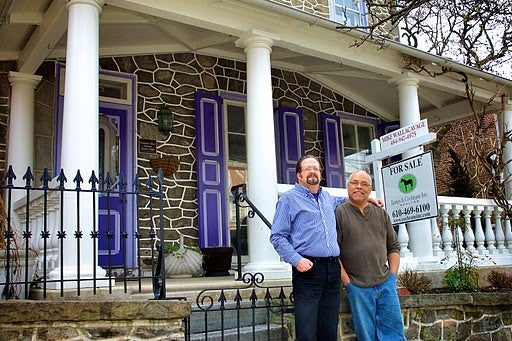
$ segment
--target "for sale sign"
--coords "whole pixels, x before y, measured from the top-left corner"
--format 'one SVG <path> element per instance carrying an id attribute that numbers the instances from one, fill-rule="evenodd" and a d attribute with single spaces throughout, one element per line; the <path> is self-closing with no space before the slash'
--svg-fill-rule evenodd
<path id="1" fill-rule="evenodd" d="M 386 210 L 390 216 L 393 224 L 398 224 L 430 218 L 438 216 L 438 210 L 437 195 L 432 158 L 431 151 L 382 167 L 382 174 L 385 204 Z"/>

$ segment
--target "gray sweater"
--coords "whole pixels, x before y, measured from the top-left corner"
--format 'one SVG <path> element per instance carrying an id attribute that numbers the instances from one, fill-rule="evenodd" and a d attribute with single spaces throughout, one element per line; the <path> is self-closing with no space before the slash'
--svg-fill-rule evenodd
<path id="1" fill-rule="evenodd" d="M 336 210 L 336 217 L 338 236 L 338 242 L 340 246 L 340 259 L 352 283 L 358 286 L 365 287 L 375 286 L 384 283 L 387 279 L 389 275 L 389 269 L 386 263 L 388 253 L 400 253 L 400 248 L 396 233 L 394 230 L 387 212 L 383 209 L 379 208 L 372 204 L 367 205 L 364 210 L 366 216 L 363 216 L 358 208 L 346 202 L 338 206 Z"/>

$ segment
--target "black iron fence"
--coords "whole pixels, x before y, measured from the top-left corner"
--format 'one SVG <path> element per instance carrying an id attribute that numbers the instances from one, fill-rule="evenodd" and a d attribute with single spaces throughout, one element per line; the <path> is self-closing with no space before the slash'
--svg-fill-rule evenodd
<path id="1" fill-rule="evenodd" d="M 41 186 L 35 188 L 33 175 L 29 167 L 23 176 L 24 186 L 15 185 L 16 175 L 9 166 L 4 185 L 0 186 L 2 193 L 0 215 L 0 286 L 2 290 L 2 299 L 29 298 L 31 285 L 42 290 L 41 298 L 46 298 L 48 288 L 59 288 L 62 297 L 66 288 L 75 288 L 78 297 L 85 286 L 91 289 L 94 295 L 101 280 L 112 294 L 113 281 L 122 282 L 125 293 L 129 282 L 138 283 L 138 290 L 142 290 L 142 280 L 147 279 L 153 280 L 155 299 L 166 299 L 165 257 L 157 257 L 162 248 L 159 242 L 164 240 L 163 219 L 162 172 L 158 173 L 156 179 L 149 178 L 142 184 L 136 176 L 129 190 L 122 173 L 112 178 L 108 172 L 104 178 L 98 179 L 93 171 L 85 185 L 80 170 L 76 173 L 70 186 L 64 170 L 53 180 L 46 168 L 40 179 Z M 132 213 L 114 209 L 109 202 L 114 198 L 117 203 L 125 203 L 130 199 L 135 202 L 136 212 L 131 226 L 113 224 L 111 217 Z M 113 256 L 112 249 L 123 250 L 123 254 L 117 256 L 126 258 L 129 244 L 135 245 L 136 262 L 128 268 L 126 260 L 116 267 Z M 106 221 L 101 232 L 98 216 L 100 196 L 106 201 L 102 211 Z M 99 257 L 97 247 L 100 241 L 107 245 L 107 251 L 102 254 L 104 264 L 98 264 Z M 63 212 L 70 209 L 76 213 L 71 224 L 66 225 Z M 139 208 L 140 202 L 145 202 L 144 222 L 142 224 Z M 89 224 L 84 224 L 79 217 L 89 213 L 92 218 Z M 88 204 L 93 212 L 81 212 L 84 203 Z M 86 276 L 82 270 L 86 267 L 93 269 Z M 65 266 L 72 268 L 75 276 L 70 275 Z M 77 259 L 71 266 L 66 257 Z M 106 275 L 97 274 L 97 270 L 105 270 Z"/>
<path id="2" fill-rule="evenodd" d="M 293 295 L 291 286 L 268 286 L 264 284 L 264 276 L 260 273 L 253 274 L 247 273 L 240 278 L 247 286 L 232 288 L 215 288 L 203 290 L 199 293 L 193 306 L 191 316 L 185 320 L 185 328 L 186 340 L 293 340 L 294 329 L 293 314 L 294 310 Z"/>

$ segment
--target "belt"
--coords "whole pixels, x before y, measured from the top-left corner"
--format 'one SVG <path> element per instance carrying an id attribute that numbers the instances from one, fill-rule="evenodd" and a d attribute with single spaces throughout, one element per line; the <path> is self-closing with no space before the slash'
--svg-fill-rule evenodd
<path id="1" fill-rule="evenodd" d="M 316 257 L 305 255 L 300 255 L 304 258 L 308 259 L 313 262 L 324 263 L 331 263 L 340 261 L 338 256 L 324 257 Z"/>

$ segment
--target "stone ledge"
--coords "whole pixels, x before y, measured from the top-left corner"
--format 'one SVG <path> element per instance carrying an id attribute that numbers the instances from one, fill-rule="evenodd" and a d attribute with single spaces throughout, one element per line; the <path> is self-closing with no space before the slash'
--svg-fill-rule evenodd
<path id="1" fill-rule="evenodd" d="M 10 300 L 8 301 L 0 301 L 0 324 L 25 323 L 30 323 L 37 321 L 55 322 L 57 321 L 80 322 L 102 321 L 106 320 L 113 321 L 140 320 L 180 320 L 190 315 L 191 311 L 191 303 L 182 301 L 161 300 L 143 301 L 118 301 L 112 302 L 76 301 L 42 301 L 20 300 Z"/>
<path id="2" fill-rule="evenodd" d="M 402 308 L 412 308 L 442 306 L 464 305 L 471 306 L 500 306 L 512 305 L 512 295 L 508 292 L 477 292 L 473 293 L 454 293 L 432 294 L 416 294 L 408 296 L 400 296 L 400 303 Z"/>

